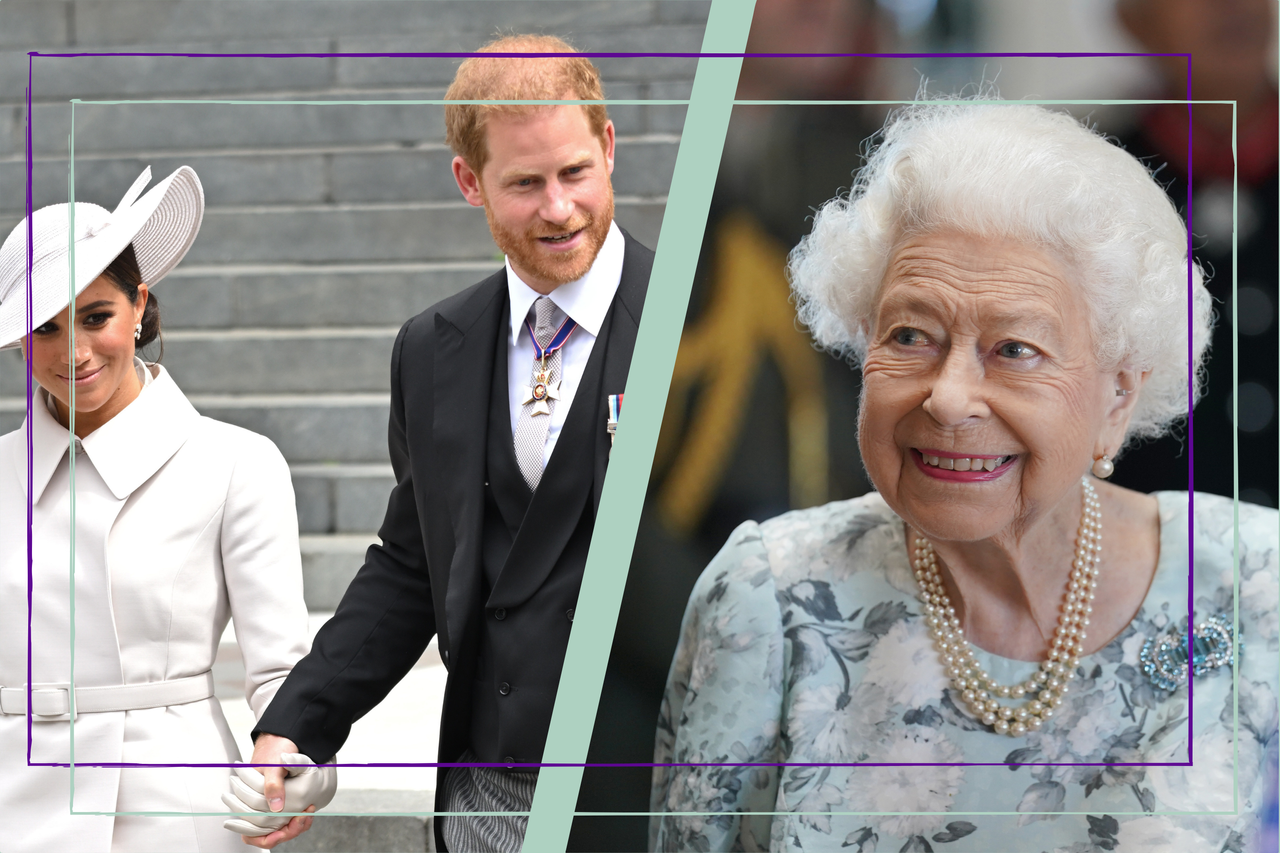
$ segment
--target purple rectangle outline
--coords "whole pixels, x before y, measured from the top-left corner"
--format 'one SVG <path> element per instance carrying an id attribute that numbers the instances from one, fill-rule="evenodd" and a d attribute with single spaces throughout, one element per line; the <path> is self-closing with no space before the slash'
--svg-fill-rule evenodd
<path id="1" fill-rule="evenodd" d="M 1074 53 L 1038 52 L 1016 53 L 719 53 L 671 52 L 492 53 L 460 52 L 271 54 L 167 53 L 140 52 L 62 53 L 30 51 L 27 93 L 27 186 L 26 201 L 28 265 L 26 283 L 28 326 L 32 326 L 33 208 L 33 162 L 32 107 L 33 65 L 35 56 L 55 58 L 101 57 L 246 58 L 449 58 L 462 59 L 480 56 L 491 58 L 546 58 L 572 56 L 594 58 L 822 58 L 827 57 L 910 58 L 1080 58 L 1180 56 L 1187 60 L 1188 153 L 1187 166 L 1187 293 L 1189 326 L 1193 308 L 1192 277 L 1192 129 L 1191 54 L 1181 53 L 1152 53 L 1124 52 Z M 383 763 L 319 765 L 338 767 L 497 767 L 501 768 L 578 767 L 778 767 L 982 766 L 1007 767 L 1006 763 L 839 763 L 801 763 L 797 762 L 730 764 L 580 763 L 524 763 L 511 764 L 436 762 L 428 763 Z M 31 361 L 27 360 L 27 434 L 28 502 L 27 536 L 28 554 L 27 766 L 71 767 L 71 763 L 31 762 L 31 708 L 32 660 L 31 615 L 33 607 L 33 560 L 32 543 L 33 434 L 32 429 L 33 381 Z M 1193 408 L 1188 409 L 1188 538 L 1189 552 L 1188 621 L 1194 612 L 1194 445 Z M 1188 736 L 1188 762 L 1095 763 L 1028 763 L 1024 766 L 1193 766 L 1193 738 Z M 108 762 L 100 763 L 79 763 L 75 766 L 114 768 L 139 767 L 234 767 L 234 764 L 151 764 Z M 1193 732 L 1194 678 L 1188 678 L 1188 732 Z M 1188 369 L 1193 362 L 1192 335 L 1188 334 Z M 1193 634 L 1187 631 L 1188 659 L 1193 651 Z M 1195 377 L 1189 376 L 1189 388 Z"/>

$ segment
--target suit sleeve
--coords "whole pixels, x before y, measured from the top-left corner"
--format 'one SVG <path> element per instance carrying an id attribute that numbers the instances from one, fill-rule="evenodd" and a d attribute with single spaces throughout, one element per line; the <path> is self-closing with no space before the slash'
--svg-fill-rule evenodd
<path id="1" fill-rule="evenodd" d="M 254 735 L 265 731 L 289 738 L 317 763 L 331 758 L 347 739 L 352 724 L 380 702 L 419 659 L 435 632 L 435 619 L 426 552 L 419 521 L 408 447 L 403 370 L 415 320 L 410 320 L 401 330 L 394 344 L 391 367 L 390 456 L 396 481 L 379 534 L 382 543 L 369 547 L 363 565 L 348 588 L 331 620 L 317 634 L 310 653 L 298 663 L 260 720 Z M 413 364 L 431 367 L 420 360 Z"/>

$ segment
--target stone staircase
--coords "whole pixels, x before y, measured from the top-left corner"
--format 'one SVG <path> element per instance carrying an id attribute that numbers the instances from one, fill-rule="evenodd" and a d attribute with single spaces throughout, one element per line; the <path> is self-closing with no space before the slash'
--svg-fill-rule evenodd
<path id="1" fill-rule="evenodd" d="M 165 327 L 163 362 L 201 413 L 270 436 L 289 461 L 297 497 L 308 605 L 318 621 L 335 606 L 381 521 L 392 479 L 386 446 L 389 354 L 402 321 L 497 269 L 501 262 L 481 212 L 463 202 L 452 180 L 440 106 L 411 103 L 442 97 L 457 60 L 428 58 L 354 58 L 36 57 L 33 68 L 33 193 L 36 206 L 67 200 L 68 140 L 74 132 L 75 197 L 112 207 L 145 165 L 157 180 L 184 163 L 197 169 L 208 203 L 201 234 L 183 264 L 156 288 Z M 268 0 L 216 3 L 189 0 L 7 0 L 0 5 L 0 236 L 8 233 L 25 212 L 27 52 L 373 53 L 470 50 L 502 31 L 556 33 L 588 51 L 698 51 L 710 0 L 421 2 L 390 0 Z M 618 222 L 644 243 L 655 247 L 685 111 L 682 105 L 618 105 L 609 110 L 619 133 L 615 187 Z M 599 59 L 610 99 L 683 99 L 689 96 L 694 60 Z M 15 352 L 0 353 L 0 433 L 19 427 L 25 412 L 25 370 Z M 423 849 L 379 846 L 355 818 L 358 829 L 337 847 L 326 847 L 321 831 L 299 849 Z M 408 701 L 419 708 L 438 677 L 425 677 Z M 383 722 L 378 743 L 399 744 L 398 723 Z M 400 798 L 419 803 L 430 783 L 414 783 Z M 234 673 L 235 642 L 227 637 L 223 676 Z M 406 760 L 397 752 L 343 760 Z M 147 102 L 73 104 L 69 99 Z"/>

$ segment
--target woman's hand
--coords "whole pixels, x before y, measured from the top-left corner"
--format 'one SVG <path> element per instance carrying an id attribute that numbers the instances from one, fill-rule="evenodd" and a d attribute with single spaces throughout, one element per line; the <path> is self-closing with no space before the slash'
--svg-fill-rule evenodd
<path id="1" fill-rule="evenodd" d="M 289 739 L 265 732 L 258 735 L 249 765 L 278 765 L 254 767 L 263 777 L 263 794 L 270 812 L 283 811 L 285 797 L 284 780 L 288 774 L 281 757 L 285 753 L 298 753 L 298 746 Z M 310 829 L 313 819 L 309 817 L 295 816 L 279 829 L 262 836 L 241 836 L 245 844 L 269 850 L 279 843 L 293 839 Z M 314 812 L 316 807 L 310 804 L 304 811 Z"/>
<path id="2" fill-rule="evenodd" d="M 309 817 L 296 816 L 283 828 L 267 835 L 258 837 L 241 836 L 245 844 L 265 849 L 271 849 L 279 843 L 293 839 L 310 829 L 313 819 Z M 309 806 L 305 811 L 310 812 L 315 812 L 315 806 Z"/>

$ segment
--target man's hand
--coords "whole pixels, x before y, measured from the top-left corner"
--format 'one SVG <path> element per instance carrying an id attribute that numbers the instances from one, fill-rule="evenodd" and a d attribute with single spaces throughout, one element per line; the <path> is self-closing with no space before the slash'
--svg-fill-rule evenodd
<path id="1" fill-rule="evenodd" d="M 266 835 L 254 836 L 241 835 L 245 844 L 269 850 L 280 843 L 293 839 L 310 829 L 313 818 L 297 816 L 289 820 L 284 826 Z M 285 753 L 297 753 L 298 747 L 289 739 L 267 733 L 261 733 L 257 739 L 250 763 L 283 764 L 281 755 Z M 270 812 L 283 811 L 285 797 L 284 786 L 287 770 L 279 766 L 263 766 L 255 769 L 262 774 L 264 782 L 262 795 Z M 316 809 L 316 805 L 309 805 L 304 811 L 313 813 Z"/>
<path id="2" fill-rule="evenodd" d="M 281 759 L 282 753 L 299 753 L 298 747 L 289 739 L 265 732 L 258 735 L 249 765 L 265 764 L 272 765 L 280 765 L 284 763 Z M 264 789 L 263 793 L 267 800 L 270 812 L 278 812 L 284 809 L 284 780 L 287 774 L 286 768 L 279 766 L 261 766 L 257 768 L 264 778 Z"/>

